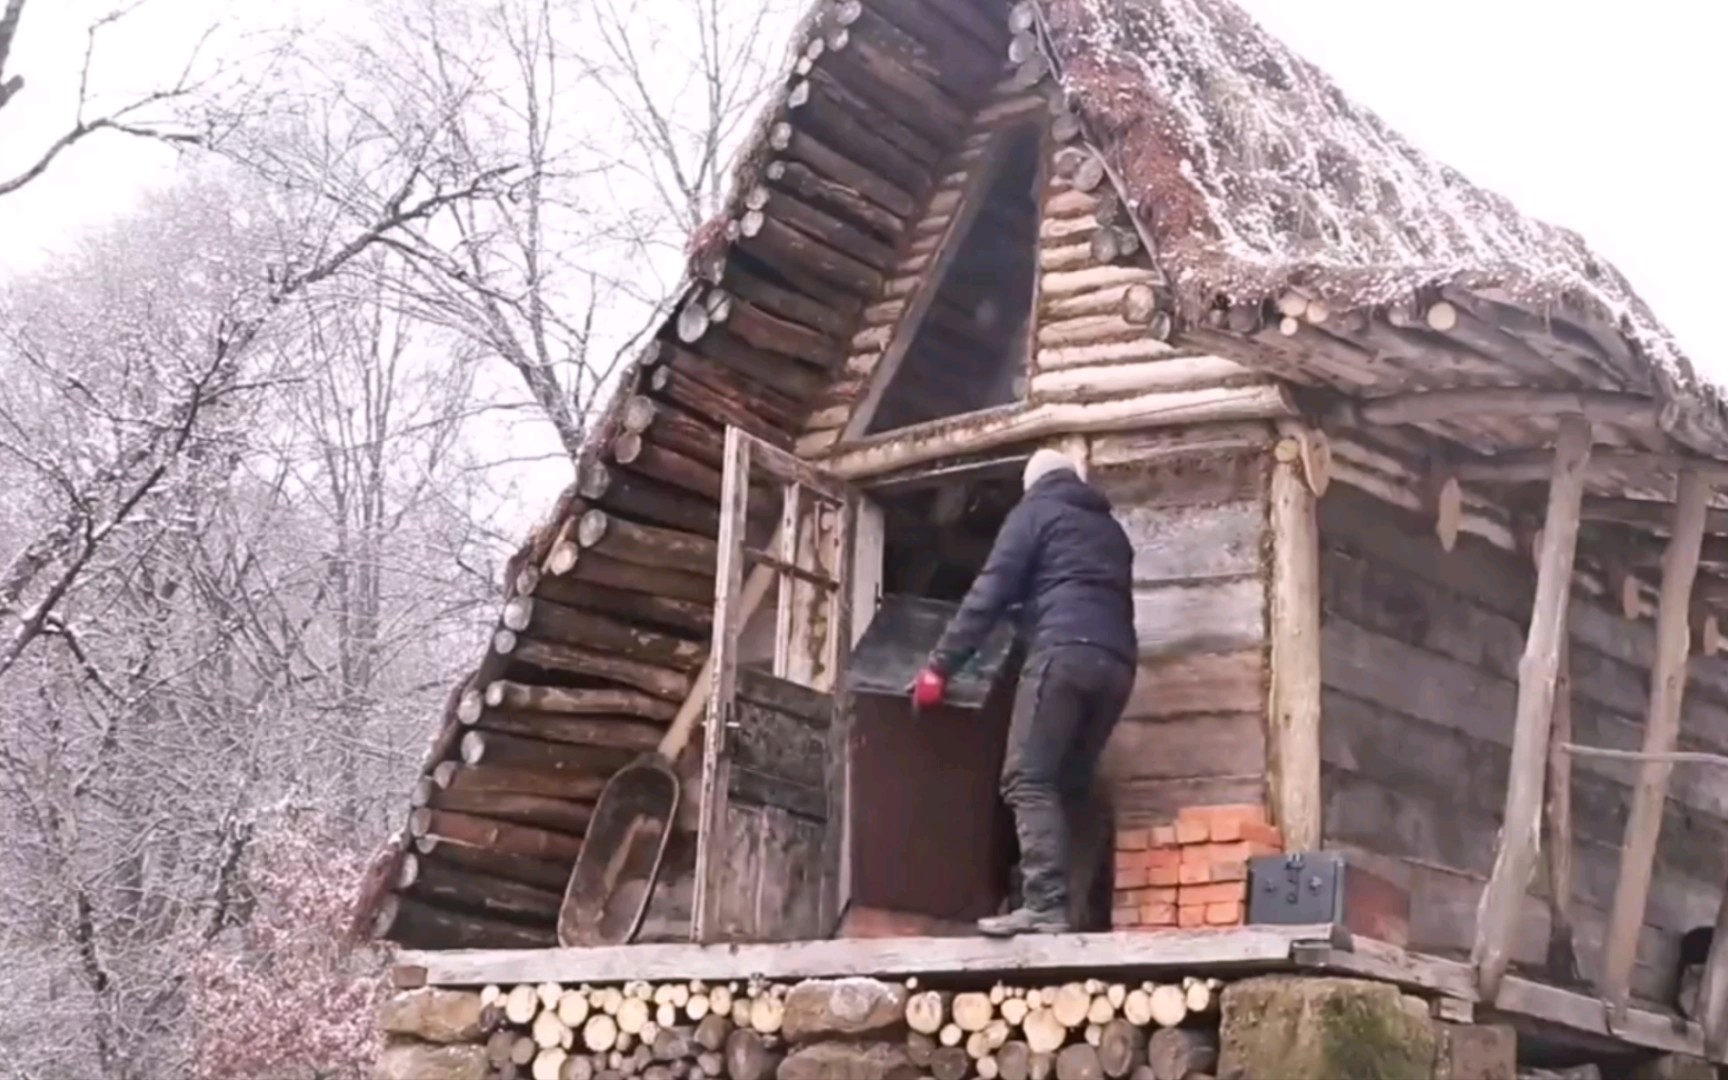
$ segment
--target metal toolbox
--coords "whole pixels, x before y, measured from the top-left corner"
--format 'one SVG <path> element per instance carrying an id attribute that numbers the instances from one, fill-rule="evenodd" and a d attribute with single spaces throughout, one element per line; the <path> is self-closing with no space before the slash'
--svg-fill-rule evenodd
<path id="1" fill-rule="evenodd" d="M 1334 924 L 1359 935 L 1406 947 L 1409 940 L 1410 897 L 1406 890 L 1353 864 L 1345 853 L 1324 851 L 1262 856 L 1249 861 L 1249 924 L 1284 925 Z"/>

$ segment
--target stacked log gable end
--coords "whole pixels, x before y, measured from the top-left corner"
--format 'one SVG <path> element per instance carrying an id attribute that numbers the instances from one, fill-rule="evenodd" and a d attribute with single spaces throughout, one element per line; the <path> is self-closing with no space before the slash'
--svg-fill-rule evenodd
<path id="1" fill-rule="evenodd" d="M 1665 993 L 1682 933 L 1717 918 L 1728 838 L 1728 783 L 1664 754 L 1728 751 L 1728 662 L 1715 658 L 1728 580 L 1728 411 L 1621 275 L 1574 234 L 1530 219 L 1414 148 L 1224 0 L 822 0 L 801 23 L 785 77 L 742 156 L 724 213 L 691 239 L 688 277 L 672 315 L 623 377 L 565 495 L 511 563 L 495 634 L 441 717 L 403 833 L 376 867 L 355 924 L 362 932 L 423 949 L 554 946 L 557 903 L 607 776 L 653 745 L 701 680 L 713 621 L 728 426 L 862 488 L 1064 445 L 1111 496 L 1134 540 L 1142 679 L 1102 770 L 1116 827 L 1152 827 L 1202 803 L 1265 806 L 1290 850 L 1343 849 L 1412 896 L 1407 947 L 1469 962 L 1466 994 L 1491 1002 L 1509 969 L 1596 987 L 1613 1007 Z M 638 941 L 689 940 L 696 823 L 687 801 Z M 754 494 L 746 543 L 760 548 L 778 514 Z M 1728 1016 L 1728 950 L 1705 987 Z M 771 897 L 757 893 L 752 936 L 773 939 Z M 868 589 L 854 593 L 854 641 L 869 622 Z M 681 759 L 687 791 L 699 787 L 702 752 Z"/>

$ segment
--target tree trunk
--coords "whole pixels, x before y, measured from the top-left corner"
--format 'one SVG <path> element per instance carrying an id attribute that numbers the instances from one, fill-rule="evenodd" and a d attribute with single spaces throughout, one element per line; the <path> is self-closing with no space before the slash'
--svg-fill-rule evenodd
<path id="1" fill-rule="evenodd" d="M 523 638 L 610 652 L 646 663 L 682 670 L 693 670 L 700 665 L 707 652 L 706 643 L 651 630 L 595 612 L 552 602 L 518 598 L 507 605 L 504 614 L 505 630 Z"/>
<path id="2" fill-rule="evenodd" d="M 634 523 L 594 508 L 583 514 L 577 529 L 577 541 L 583 550 L 594 550 L 616 559 L 654 567 L 667 567 L 706 577 L 714 576 L 718 554 L 716 541 L 694 534 Z"/>
<path id="3" fill-rule="evenodd" d="M 438 787 L 434 781 L 426 778 L 417 785 L 412 802 L 415 807 L 452 811 L 537 827 L 579 836 L 584 834 L 592 814 L 592 803 L 540 795 L 483 791 L 452 791 Z"/>
<path id="4" fill-rule="evenodd" d="M 415 839 L 433 835 L 449 840 L 491 850 L 573 865 L 581 844 L 580 837 L 535 827 L 514 824 L 456 812 L 423 808 L 414 811 L 410 818 L 410 830 Z"/>
<path id="5" fill-rule="evenodd" d="M 682 531 L 713 537 L 718 535 L 718 506 L 705 500 L 690 498 L 688 493 L 628 469 L 592 460 L 584 464 L 579 481 L 580 491 L 590 503 L 624 515 Z"/>
<path id="6" fill-rule="evenodd" d="M 494 648 L 498 652 L 545 671 L 556 671 L 599 678 L 631 686 L 671 701 L 682 701 L 689 693 L 690 678 L 687 673 L 661 666 L 614 655 L 595 652 L 560 643 L 516 638 L 513 632 L 505 630 L 494 635 Z"/>
<path id="7" fill-rule="evenodd" d="M 597 799 L 608 777 L 600 771 L 558 770 L 469 765 L 455 761 L 446 761 L 435 767 L 431 777 L 439 787 L 459 792 L 491 792 L 536 795 L 559 799 L 590 801 Z"/>
<path id="8" fill-rule="evenodd" d="M 497 878 L 489 878 L 432 859 L 409 855 L 395 881 L 397 890 L 427 904 L 456 911 L 474 911 L 492 917 L 523 923 L 554 925 L 562 899 L 562 893 Z"/>
<path id="9" fill-rule="evenodd" d="M 560 863 L 503 853 L 456 843 L 437 836 L 424 836 L 414 841 L 415 848 L 422 858 L 478 874 L 561 893 L 568 881 L 569 867 Z"/>

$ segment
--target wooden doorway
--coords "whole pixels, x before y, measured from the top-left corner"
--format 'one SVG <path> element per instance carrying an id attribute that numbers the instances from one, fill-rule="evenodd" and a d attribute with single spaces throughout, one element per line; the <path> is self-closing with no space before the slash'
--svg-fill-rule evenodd
<path id="1" fill-rule="evenodd" d="M 848 576 L 856 497 L 847 485 L 733 426 L 726 433 L 711 671 L 712 684 L 703 742 L 693 935 L 698 942 L 795 940 L 827 937 L 845 901 L 841 870 L 846 801 L 842 762 L 846 723 L 835 702 L 850 644 Z M 771 663 L 746 666 L 740 662 L 740 636 L 770 588 L 773 594 Z M 778 505 L 779 523 L 771 550 L 754 550 L 746 542 L 750 520 Z"/>

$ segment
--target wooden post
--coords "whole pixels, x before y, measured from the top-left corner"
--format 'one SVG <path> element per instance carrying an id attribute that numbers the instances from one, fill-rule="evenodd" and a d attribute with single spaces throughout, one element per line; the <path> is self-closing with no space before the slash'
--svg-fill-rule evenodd
<path id="1" fill-rule="evenodd" d="M 1319 547 L 1316 500 L 1303 474 L 1299 446 L 1293 438 L 1278 443 L 1271 484 L 1270 517 L 1273 538 L 1270 714 L 1272 723 L 1273 783 L 1273 812 L 1290 851 L 1316 850 L 1321 842 L 1320 725 L 1321 721 Z"/>
<path id="2" fill-rule="evenodd" d="M 1643 753 L 1665 754 L 1673 751 L 1677 742 L 1691 640 L 1689 616 L 1692 590 L 1697 572 L 1710 489 L 1708 478 L 1697 470 L 1684 470 L 1680 474 L 1672 529 L 1663 560 L 1654 661 Z M 1625 1014 L 1640 928 L 1644 920 L 1664 806 L 1673 762 L 1652 760 L 1640 763 L 1623 841 L 1620 868 L 1604 951 L 1601 992 L 1617 1016 Z"/>
<path id="3" fill-rule="evenodd" d="M 1591 428 L 1583 417 L 1569 416 L 1562 419 L 1555 450 L 1542 543 L 1539 548 L 1537 589 L 1525 650 L 1520 662 L 1515 726 L 1506 805 L 1493 870 L 1480 899 L 1472 960 L 1482 1001 L 1494 1002 L 1509 962 L 1512 935 L 1535 868 L 1538 852 L 1545 769 L 1562 642 L 1566 634 L 1568 604 L 1584 484 L 1590 454 Z"/>
<path id="4" fill-rule="evenodd" d="M 713 634 L 708 668 L 711 679 L 704 736 L 700 792 L 698 841 L 692 917 L 692 938 L 698 942 L 710 942 L 719 930 L 718 877 L 724 856 L 730 777 L 730 758 L 723 752 L 735 694 L 738 640 L 748 615 L 743 609 L 743 548 L 749 496 L 750 445 L 737 427 L 727 427 Z"/>
<path id="5" fill-rule="evenodd" d="M 1694 1011 L 1703 1026 L 1706 1056 L 1711 1060 L 1721 1062 L 1728 1053 L 1728 886 L 1724 886 L 1724 897 L 1719 905 L 1712 941 Z"/>
<path id="6" fill-rule="evenodd" d="M 1573 985 L 1579 978 L 1574 935 L 1573 904 L 1574 874 L 1571 796 L 1571 756 L 1564 748 L 1573 739 L 1570 660 L 1570 640 L 1568 635 L 1562 639 L 1548 761 L 1547 796 L 1544 819 L 1544 829 L 1548 852 L 1548 882 L 1550 901 L 1550 931 L 1546 962 L 1548 976 L 1559 985 Z"/>

